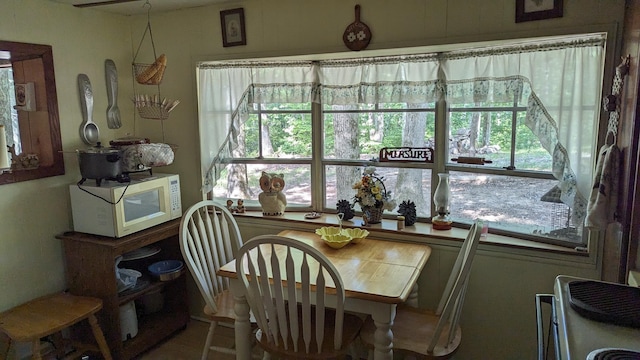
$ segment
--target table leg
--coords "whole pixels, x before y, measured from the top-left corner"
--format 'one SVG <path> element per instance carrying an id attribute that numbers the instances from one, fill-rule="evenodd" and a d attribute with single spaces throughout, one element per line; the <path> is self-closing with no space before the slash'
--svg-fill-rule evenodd
<path id="1" fill-rule="evenodd" d="M 393 334 L 391 328 L 396 312 L 396 304 L 380 304 L 381 306 L 371 313 L 372 318 L 376 327 L 376 331 L 374 337 L 374 360 L 393 360 Z"/>
<path id="2" fill-rule="evenodd" d="M 252 346 L 250 316 L 250 309 L 246 298 L 234 284 L 236 280 L 232 280 L 230 286 L 231 290 L 234 295 L 234 310 L 236 317 L 234 328 L 234 332 L 236 347 L 236 359 L 243 360 L 250 360 L 251 358 Z"/>

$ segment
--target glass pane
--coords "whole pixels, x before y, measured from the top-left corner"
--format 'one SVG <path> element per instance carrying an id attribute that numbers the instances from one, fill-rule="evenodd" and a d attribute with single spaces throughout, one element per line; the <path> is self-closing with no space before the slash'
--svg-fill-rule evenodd
<path id="1" fill-rule="evenodd" d="M 525 125 L 525 112 L 520 112 L 518 115 L 518 121 L 516 131 L 516 142 L 515 163 L 516 169 L 525 170 L 547 171 L 551 173 L 552 167 L 552 157 L 547 150 L 544 149 L 536 135 Z"/>
<path id="2" fill-rule="evenodd" d="M 298 205 L 307 207 L 311 205 L 311 166 L 308 164 L 297 165 L 287 164 L 229 164 L 223 171 L 221 176 L 213 190 L 216 198 L 225 199 L 245 199 L 245 207 L 260 206 L 258 199 L 259 195 L 262 191 L 260 187 L 259 180 L 263 172 L 282 174 L 285 182 L 285 186 L 283 192 L 286 195 L 288 207 Z"/>
<path id="3" fill-rule="evenodd" d="M 258 115 L 252 113 L 241 128 L 238 137 L 238 148 L 233 153 L 233 158 L 259 158 L 259 131 L 257 131 L 259 126 L 258 119 Z"/>
<path id="4" fill-rule="evenodd" d="M 415 205 L 418 217 L 429 217 L 431 205 L 431 169 L 417 169 L 376 167 L 376 175 L 383 180 L 384 187 L 396 204 L 400 205 L 403 201 L 412 201 Z M 353 204 L 355 211 L 360 211 L 360 206 L 353 201 L 357 191 L 352 187 L 361 180 L 364 167 L 326 165 L 325 170 L 325 209 L 336 209 L 338 200 L 346 200 Z M 386 211 L 385 214 L 397 214 L 397 207 L 392 211 Z"/>
<path id="5" fill-rule="evenodd" d="M 570 218 L 571 210 L 568 206 L 558 201 L 558 197 L 552 192 L 558 180 L 551 180 L 493 175 L 487 175 L 462 172 L 450 172 L 451 202 L 451 216 L 454 221 L 469 223 L 478 217 L 488 223 L 490 227 L 522 233 L 581 243 L 580 226 L 572 223 Z"/>
<path id="6" fill-rule="evenodd" d="M 512 112 L 508 111 L 501 112 L 450 112 L 450 140 L 449 149 L 451 158 L 466 157 L 479 157 L 492 162 L 486 166 L 501 167 L 506 167 L 511 165 L 511 159 Z"/>
<path id="7" fill-rule="evenodd" d="M 366 160 L 378 158 L 380 149 L 387 147 L 418 147 L 433 146 L 435 117 L 433 111 L 423 112 L 414 112 L 382 112 L 362 113 L 340 112 L 324 114 L 324 158 L 333 159 Z"/>
<path id="8" fill-rule="evenodd" d="M 311 143 L 311 114 L 291 113 L 270 113 L 268 114 L 262 114 L 262 156 L 265 158 L 310 158 L 312 150 Z"/>

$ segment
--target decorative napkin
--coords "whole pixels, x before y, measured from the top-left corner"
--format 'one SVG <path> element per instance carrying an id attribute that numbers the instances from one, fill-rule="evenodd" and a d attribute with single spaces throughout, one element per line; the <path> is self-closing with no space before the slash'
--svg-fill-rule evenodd
<path id="1" fill-rule="evenodd" d="M 587 207 L 587 215 L 585 221 L 585 226 L 594 230 L 605 230 L 608 224 L 615 221 L 619 186 L 620 149 L 614 144 L 604 144 L 600 150 L 594 178 L 594 184 L 592 189 Z"/>

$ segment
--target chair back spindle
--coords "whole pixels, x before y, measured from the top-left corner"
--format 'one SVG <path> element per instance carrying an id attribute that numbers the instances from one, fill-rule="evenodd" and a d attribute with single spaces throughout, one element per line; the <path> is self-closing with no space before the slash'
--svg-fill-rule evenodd
<path id="1" fill-rule="evenodd" d="M 473 261 L 479 242 L 483 225 L 481 221 L 477 220 L 471 227 L 466 239 L 462 245 L 453 267 L 448 281 L 436 312 L 440 317 L 433 336 L 426 351 L 431 354 L 438 344 L 440 337 L 444 329 L 448 327 L 447 346 L 451 343 L 455 338 L 467 288 L 471 268 Z"/>
<path id="2" fill-rule="evenodd" d="M 334 350 L 342 349 L 344 306 L 344 286 L 337 270 L 321 253 L 310 245 L 288 238 L 273 235 L 257 236 L 246 242 L 239 251 L 236 263 L 238 276 L 246 289 L 246 296 L 259 328 L 268 341 L 276 346 L 298 353 L 320 353 L 326 341 L 332 341 Z M 327 325 L 335 326 L 334 339 L 325 339 L 325 329 Z M 328 303 L 326 292 L 335 292 L 337 296 L 336 303 Z M 335 312 L 328 312 L 333 316 L 326 316 L 328 307 L 336 308 Z"/>

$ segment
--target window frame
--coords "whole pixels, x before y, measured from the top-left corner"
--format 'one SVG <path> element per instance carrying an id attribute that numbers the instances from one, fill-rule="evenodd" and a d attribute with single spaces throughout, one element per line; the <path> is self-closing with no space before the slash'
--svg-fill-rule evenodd
<path id="1" fill-rule="evenodd" d="M 434 174 L 441 171 L 459 171 L 514 176 L 530 177 L 548 179 L 554 179 L 552 175 L 529 170 L 489 168 L 478 169 L 471 166 L 451 163 L 438 157 L 444 158 L 449 156 L 448 151 L 443 151 L 442 147 L 447 147 L 448 141 L 436 141 L 435 158 L 433 164 L 388 164 L 377 162 L 370 163 L 377 167 L 404 167 L 427 168 L 432 170 Z M 316 126 L 316 119 L 322 116 L 316 115 L 316 111 L 321 114 L 322 110 L 320 104 L 312 103 L 312 143 L 311 176 L 312 183 L 318 183 L 319 178 L 324 186 L 326 178 L 323 169 L 326 164 L 350 164 L 350 162 L 323 159 L 316 154 L 322 154 L 323 145 L 322 140 L 322 126 Z M 311 205 L 308 209 L 325 211 L 336 209 L 325 208 L 322 201 L 325 187 L 321 186 L 311 186 Z M 605 66 L 604 70 L 603 86 L 605 89 L 608 82 L 606 74 L 612 72 L 606 64 L 610 63 L 611 52 L 607 46 L 604 57 Z M 448 134 L 437 130 L 440 125 L 438 123 L 442 116 L 438 116 L 439 112 L 447 114 L 446 104 L 436 105 L 436 134 Z M 540 241 L 540 237 L 531 237 L 523 233 L 511 233 L 507 232 L 503 235 L 546 243 L 548 241 Z M 284 163 L 281 161 L 273 161 L 266 159 L 246 159 L 243 163 Z M 613 41 L 611 31 L 603 31 L 600 29 L 592 31 L 607 32 L 606 44 L 609 45 Z M 601 112 L 597 139 L 601 139 L 603 130 L 602 120 L 603 116 Z M 437 177 L 432 176 L 432 193 L 437 185 Z M 583 239 L 591 237 L 588 231 L 584 231 Z M 301 160 L 288 159 L 286 163 L 295 163 Z M 466 224 L 454 223 L 454 226 L 465 227 Z M 593 145 L 594 151 L 598 148 L 600 141 Z M 301 210 L 306 210 L 306 208 L 302 209 L 293 208 L 292 211 Z M 491 228 L 491 232 L 502 233 Z M 234 160 L 228 163 L 242 163 Z M 361 160 L 352 163 L 362 164 Z M 444 126 L 449 126 L 447 121 Z"/>

